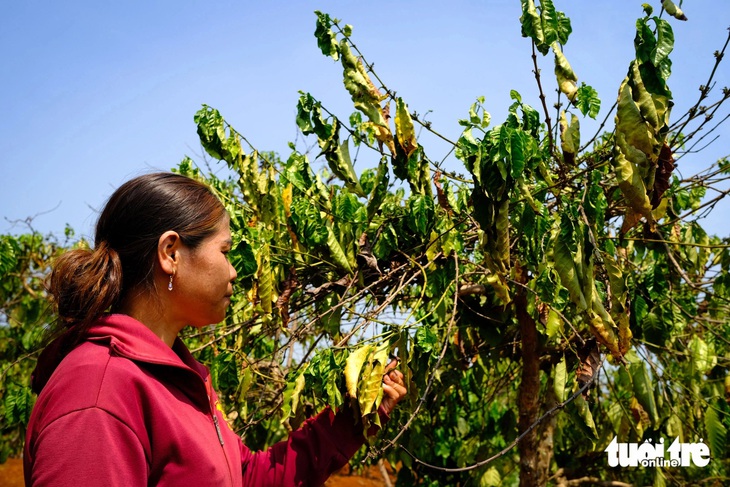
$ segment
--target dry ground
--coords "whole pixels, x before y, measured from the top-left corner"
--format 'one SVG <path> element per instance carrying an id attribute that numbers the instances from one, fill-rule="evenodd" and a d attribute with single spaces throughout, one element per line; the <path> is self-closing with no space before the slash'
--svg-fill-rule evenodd
<path id="1" fill-rule="evenodd" d="M 325 484 L 326 487 L 385 487 L 385 483 L 378 469 L 375 467 L 365 471 L 360 475 L 350 475 L 346 469 L 332 476 Z M 23 487 L 22 459 L 8 459 L 6 463 L 0 465 L 0 487 Z"/>

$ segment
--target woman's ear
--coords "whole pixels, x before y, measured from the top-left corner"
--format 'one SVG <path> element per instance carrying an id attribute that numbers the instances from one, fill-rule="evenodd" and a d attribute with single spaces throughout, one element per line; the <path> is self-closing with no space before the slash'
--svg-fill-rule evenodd
<path id="1" fill-rule="evenodd" d="M 179 253 L 182 243 L 179 234 L 174 231 L 165 231 L 160 237 L 158 241 L 157 254 L 157 260 L 163 272 L 169 275 L 175 275 L 179 261 Z"/>

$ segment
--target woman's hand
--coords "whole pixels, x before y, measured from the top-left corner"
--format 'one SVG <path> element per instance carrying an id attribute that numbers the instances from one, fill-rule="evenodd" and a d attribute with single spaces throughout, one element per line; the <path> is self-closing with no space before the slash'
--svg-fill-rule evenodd
<path id="1" fill-rule="evenodd" d="M 395 407 L 407 394 L 407 390 L 404 381 L 404 377 L 402 373 L 396 369 L 398 362 L 396 358 L 386 366 L 383 378 L 383 397 L 381 402 L 381 406 L 386 413 L 390 414 Z"/>

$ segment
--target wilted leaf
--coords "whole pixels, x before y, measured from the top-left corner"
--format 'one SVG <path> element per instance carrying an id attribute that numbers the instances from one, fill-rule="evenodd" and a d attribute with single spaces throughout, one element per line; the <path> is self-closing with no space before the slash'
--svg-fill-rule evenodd
<path id="1" fill-rule="evenodd" d="M 374 349 L 368 358 L 368 362 L 364 366 L 362 370 L 360 381 L 358 385 L 358 395 L 357 397 L 360 408 L 360 415 L 365 416 L 376 410 L 379 405 L 383 394 L 382 381 L 384 373 L 384 369 L 387 364 L 388 356 L 388 348 L 386 343 L 385 345 Z"/>
<path id="2" fill-rule="evenodd" d="M 387 96 L 382 95 L 372 82 L 360 59 L 353 55 L 347 42 L 344 38 L 340 43 L 341 62 L 343 67 L 344 84 L 350 94 L 355 107 L 367 116 L 373 128 L 376 139 L 390 148 L 391 154 L 395 154 L 395 148 L 392 134 L 389 127 L 386 110 L 380 104 Z"/>
<path id="3" fill-rule="evenodd" d="M 351 398 L 356 398 L 357 396 L 358 385 L 360 378 L 360 374 L 364 364 L 375 348 L 373 345 L 364 345 L 349 354 L 347 358 L 344 371 L 347 391 Z"/>
<path id="4" fill-rule="evenodd" d="M 499 471 L 495 467 L 491 467 L 486 471 L 482 475 L 479 480 L 479 487 L 497 487 L 501 485 L 502 480 Z"/>
<path id="5" fill-rule="evenodd" d="M 587 383 L 591 381 L 597 372 L 600 365 L 600 353 L 595 339 L 589 339 L 578 351 L 580 361 L 576 373 L 576 378 L 579 388 L 584 387 Z M 584 398 L 589 396 L 589 389 L 586 389 L 583 393 Z"/>
<path id="6" fill-rule="evenodd" d="M 353 273 L 353 267 L 348 258 L 343 248 L 337 238 L 331 225 L 327 224 L 326 226 L 327 232 L 327 243 L 333 263 L 349 273 Z"/>
<path id="7" fill-rule="evenodd" d="M 648 371 L 643 362 L 638 361 L 630 364 L 629 369 L 632 380 L 634 395 L 643 408 L 648 414 L 653 424 L 658 424 L 659 416 L 653 389 L 653 382 L 649 375 Z"/>
<path id="8" fill-rule="evenodd" d="M 317 39 L 317 44 L 324 55 L 332 57 L 336 61 L 339 57 L 339 49 L 335 34 L 331 31 L 332 20 L 329 15 L 316 10 L 317 19 L 315 32 L 314 34 Z"/>
<path id="9" fill-rule="evenodd" d="M 408 108 L 403 99 L 399 97 L 396 100 L 396 109 L 395 124 L 397 140 L 405 155 L 406 159 L 409 158 L 418 145 L 415 134 L 413 122 L 409 113 Z"/>
<path id="10" fill-rule="evenodd" d="M 562 52 L 558 44 L 554 43 L 552 47 L 555 57 L 555 73 L 560 91 L 566 95 L 571 102 L 575 99 L 577 90 L 577 77 L 569 63 Z"/>
<path id="11" fill-rule="evenodd" d="M 598 435 L 593 417 L 586 399 L 580 394 L 573 402 L 577 414 L 581 421 L 574 423 L 580 427 L 586 434 L 587 439 L 594 443 L 598 439 Z"/>
<path id="12" fill-rule="evenodd" d="M 667 13 L 680 20 L 686 21 L 687 19 L 686 15 L 683 12 L 672 0 L 662 0 L 662 6 L 667 12 Z"/>
<path id="13" fill-rule="evenodd" d="M 561 146 L 566 164 L 573 166 L 575 163 L 575 158 L 580 146 L 580 126 L 578 118 L 574 115 L 571 114 L 571 120 L 569 125 L 568 123 L 565 110 L 561 111 L 559 123 L 560 123 Z"/>
<path id="14" fill-rule="evenodd" d="M 675 167 L 673 155 L 670 147 L 665 142 L 661 149 L 654 179 L 654 185 L 651 197 L 651 202 L 652 208 L 656 209 L 659 205 L 665 192 L 670 187 L 670 178 Z"/>
<path id="15" fill-rule="evenodd" d="M 566 398 L 566 393 L 567 369 L 565 356 L 564 355 L 556 365 L 554 369 L 554 376 L 553 385 L 556 398 L 557 401 L 562 403 Z"/>
<path id="16" fill-rule="evenodd" d="M 272 313 L 273 285 L 272 271 L 270 259 L 270 249 L 268 245 L 262 245 L 259 249 L 258 256 L 258 267 L 257 271 L 258 291 L 258 298 L 261 309 L 264 313 Z"/>
<path id="17" fill-rule="evenodd" d="M 282 327 L 287 328 L 289 321 L 289 303 L 291 296 L 298 286 L 298 282 L 296 276 L 294 268 L 292 267 L 289 275 L 286 280 L 282 283 L 282 289 L 276 302 L 276 307 L 278 310 L 282 320 Z"/>

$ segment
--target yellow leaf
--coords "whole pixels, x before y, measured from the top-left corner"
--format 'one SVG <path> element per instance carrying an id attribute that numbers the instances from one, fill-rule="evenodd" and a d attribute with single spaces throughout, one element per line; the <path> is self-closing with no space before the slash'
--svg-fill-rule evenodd
<path id="1" fill-rule="evenodd" d="M 360 413 L 363 417 L 376 410 L 379 405 L 383 393 L 382 386 L 382 380 L 386 363 L 388 359 L 388 352 L 387 343 L 371 353 L 368 358 L 368 362 L 363 369 L 358 387 L 358 402 L 360 406 Z"/>
<path id="2" fill-rule="evenodd" d="M 284 207 L 285 216 L 288 218 L 291 216 L 291 209 L 293 188 L 292 184 L 288 184 L 282 191 L 281 196 L 282 194 L 282 200 Z"/>
<path id="3" fill-rule="evenodd" d="M 555 71 L 560 91 L 566 95 L 570 101 L 574 100 L 578 89 L 576 84 L 577 78 L 572 68 L 562 52 L 557 42 L 554 42 L 551 46 L 555 55 Z"/>
<path id="4" fill-rule="evenodd" d="M 374 348 L 372 345 L 365 345 L 350 353 L 346 361 L 345 370 L 346 389 L 351 398 L 357 398 L 358 383 L 360 378 L 360 373 L 363 365 Z"/>
<path id="5" fill-rule="evenodd" d="M 414 126 L 406 104 L 400 97 L 396 101 L 396 111 L 395 122 L 396 134 L 399 144 L 403 149 L 407 159 L 416 149 L 418 145 L 415 134 Z"/>
<path id="6" fill-rule="evenodd" d="M 669 14 L 676 18 L 676 19 L 686 21 L 687 17 L 680 8 L 676 6 L 672 0 L 662 0 L 662 6 L 667 12 Z"/>
<path id="7" fill-rule="evenodd" d="M 564 109 L 561 113 L 559 122 L 560 124 L 561 146 L 567 163 L 573 164 L 576 155 L 580 147 L 580 128 L 578 116 L 571 114 L 571 119 L 569 125 Z"/>

